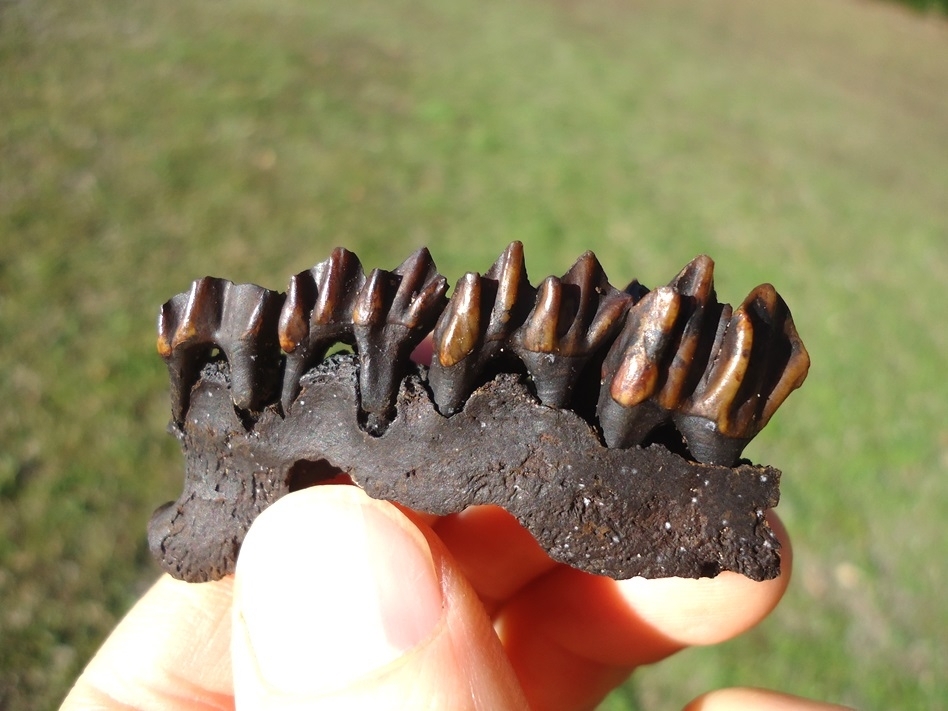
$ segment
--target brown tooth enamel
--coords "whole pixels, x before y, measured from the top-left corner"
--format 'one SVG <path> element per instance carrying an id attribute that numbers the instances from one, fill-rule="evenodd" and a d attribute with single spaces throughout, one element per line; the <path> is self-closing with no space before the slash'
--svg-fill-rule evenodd
<path id="1" fill-rule="evenodd" d="M 726 332 L 722 346 L 711 369 L 707 388 L 701 394 L 694 411 L 716 423 L 719 431 L 726 436 L 741 436 L 732 430 L 731 410 L 744 379 L 747 374 L 754 337 L 752 325 L 749 317 L 744 309 L 738 309 L 733 316 Z"/>
<path id="2" fill-rule="evenodd" d="M 557 330 L 560 324 L 560 309 L 562 302 L 562 284 L 558 278 L 551 276 L 545 279 L 539 287 L 533 312 L 527 320 L 523 329 L 522 346 L 527 350 L 540 353 L 551 353 L 555 351 L 558 343 Z"/>
<path id="3" fill-rule="evenodd" d="M 452 296 L 438 323 L 433 335 L 433 343 L 434 353 L 441 366 L 451 367 L 473 352 L 480 339 L 481 323 L 481 277 L 475 272 L 469 272 L 458 281 Z"/>
<path id="4" fill-rule="evenodd" d="M 352 313 L 352 320 L 355 325 L 367 326 L 380 324 L 384 322 L 387 311 L 386 304 L 388 294 L 395 289 L 394 276 L 389 272 L 376 268 L 370 274 L 360 291 Z"/>
<path id="5" fill-rule="evenodd" d="M 173 350 L 188 342 L 204 342 L 211 341 L 214 333 L 220 322 L 220 302 L 224 288 L 228 281 L 211 277 L 204 277 L 193 282 L 183 313 L 179 321 L 172 344 Z"/>
<path id="6" fill-rule="evenodd" d="M 618 347 L 620 355 L 609 359 L 610 367 L 614 369 L 614 374 L 609 379 L 609 391 L 613 400 L 624 407 L 633 407 L 653 395 L 659 384 L 661 362 L 670 343 L 672 330 L 680 310 L 680 296 L 670 287 L 661 287 L 647 294 L 629 314 L 626 325 L 613 347 Z"/>
<path id="7" fill-rule="evenodd" d="M 534 291 L 529 283 L 525 263 L 522 243 L 515 241 L 510 244 L 485 274 L 484 279 L 496 282 L 496 296 L 493 303 L 485 336 L 488 341 L 504 338 L 519 325 L 519 312 L 525 317 L 530 308 L 529 304 Z"/>
<path id="8" fill-rule="evenodd" d="M 763 284 L 750 293 L 742 306 L 750 316 L 757 334 L 752 366 L 754 377 L 752 391 L 760 397 L 749 397 L 739 411 L 740 427 L 750 434 L 754 434 L 765 426 L 775 411 L 791 392 L 802 384 L 809 369 L 809 356 L 797 333 L 787 305 L 770 284 Z M 747 393 L 752 389 L 745 387 Z"/>
<path id="9" fill-rule="evenodd" d="M 407 310 L 404 321 L 406 326 L 415 329 L 430 330 L 447 304 L 446 294 L 448 286 L 446 278 L 441 275 L 437 275 L 426 283 L 421 290 L 416 293 Z"/>
<path id="10" fill-rule="evenodd" d="M 782 306 L 786 313 L 783 332 L 787 339 L 790 349 L 790 356 L 778 380 L 768 397 L 761 413 L 759 424 L 761 428 L 765 426 L 779 407 L 786 399 L 792 391 L 800 387 L 806 378 L 810 365 L 810 357 L 796 330 L 791 314 L 781 299 Z"/>
<path id="11" fill-rule="evenodd" d="M 187 294 L 180 294 L 163 304 L 159 311 L 157 348 L 160 356 L 165 360 L 172 356 L 174 338 L 177 328 L 179 317 L 185 306 Z"/>
<path id="12" fill-rule="evenodd" d="M 592 251 L 586 251 L 562 279 L 562 283 L 575 285 L 579 290 L 578 301 L 572 323 L 561 340 L 561 351 L 574 356 L 587 356 L 602 347 L 605 342 L 613 337 L 623 325 L 623 318 L 633 299 L 629 294 L 617 290 L 611 285 L 601 264 Z"/>
<path id="13" fill-rule="evenodd" d="M 702 368 L 702 356 L 699 352 L 703 345 L 707 348 L 707 338 L 708 326 L 716 316 L 717 301 L 714 292 L 713 277 L 714 263 L 708 256 L 700 255 L 694 259 L 668 284 L 683 296 L 682 306 L 684 321 L 675 357 L 669 360 L 664 385 L 657 398 L 658 405 L 669 411 L 676 409 L 694 386 Z"/>
<path id="14" fill-rule="evenodd" d="M 279 322 L 279 333 L 280 345 L 283 351 L 289 354 L 297 350 L 308 338 L 310 334 L 308 312 L 316 297 L 315 290 L 310 279 L 303 278 L 303 275 L 296 275 L 291 278 L 288 286 L 286 298 Z"/>
<path id="15" fill-rule="evenodd" d="M 361 263 L 355 254 L 341 247 L 337 247 L 328 259 L 312 268 L 314 280 L 318 291 L 313 309 L 312 320 L 314 324 L 344 323 L 348 326 L 349 313 L 352 307 L 352 301 L 363 285 L 365 279 Z"/>
<path id="16" fill-rule="evenodd" d="M 713 292 L 713 281 L 714 263 L 712 259 L 706 255 L 699 255 L 686 265 L 669 284 L 682 293 L 690 295 L 703 302 L 708 300 Z"/>

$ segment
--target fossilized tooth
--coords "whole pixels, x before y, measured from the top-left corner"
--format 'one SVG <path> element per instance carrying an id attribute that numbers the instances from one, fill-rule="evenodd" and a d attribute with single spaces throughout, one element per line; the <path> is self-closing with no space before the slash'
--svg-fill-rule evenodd
<path id="1" fill-rule="evenodd" d="M 511 340 L 512 349 L 523 362 L 532 378 L 539 398 L 544 405 L 560 408 L 568 404 L 577 378 L 593 353 L 614 337 L 623 324 L 623 318 L 632 300 L 631 296 L 614 288 L 609 282 L 598 260 L 590 250 L 580 257 L 563 277 L 547 277 L 539 287 L 533 309 Z"/>
<path id="2" fill-rule="evenodd" d="M 642 443 L 650 432 L 665 419 L 667 413 L 653 401 L 663 382 L 663 365 L 673 344 L 675 324 L 680 312 L 681 297 L 674 288 L 666 286 L 651 291 L 629 311 L 624 328 L 608 353 L 603 365 L 603 378 L 597 411 L 600 426 L 607 446 L 614 448 L 625 448 Z"/>
<path id="3" fill-rule="evenodd" d="M 339 246 L 332 253 L 330 257 L 312 268 L 291 278 L 279 323 L 280 346 L 287 355 L 281 400 L 285 413 L 298 394 L 300 378 L 307 370 L 320 361 L 331 346 L 340 342 L 352 345 L 355 340 L 352 317 L 358 295 L 365 282 L 363 269 L 357 255 Z"/>
<path id="4" fill-rule="evenodd" d="M 803 383 L 809 367 L 809 356 L 796 330 L 788 307 L 770 284 L 763 284 L 752 291 L 719 332 L 707 368 L 694 392 L 676 413 L 675 422 L 693 455 L 701 462 L 731 464 L 737 460 L 747 443 L 762 429 L 789 394 Z"/>
<path id="5" fill-rule="evenodd" d="M 694 258 L 668 285 L 649 294 L 629 312 L 624 328 L 607 355 L 602 368 L 603 381 L 597 410 L 604 437 L 611 447 L 625 447 L 642 444 L 654 428 L 665 422 L 693 389 L 704 370 L 720 314 L 725 307 L 717 302 L 713 286 L 713 261 L 704 255 Z"/>
<path id="6" fill-rule="evenodd" d="M 360 361 L 359 381 L 361 404 L 366 426 L 371 432 L 382 432 L 391 417 L 393 404 L 401 380 L 407 371 L 411 352 L 431 329 L 447 303 L 445 296 L 447 280 L 439 274 L 428 250 L 421 247 L 392 272 L 376 269 L 372 271 L 356 297 L 352 313 L 353 332 Z"/>
<path id="7" fill-rule="evenodd" d="M 278 318 L 284 295 L 253 284 L 237 284 L 220 278 L 206 277 L 194 282 L 190 291 L 175 296 L 161 307 L 158 322 L 158 351 L 168 365 L 172 386 L 172 411 L 175 422 L 182 422 L 188 407 L 191 389 L 198 380 L 201 369 L 211 358 L 215 348 L 220 350 L 230 363 L 232 400 L 240 410 L 256 412 L 273 399 L 280 372 L 280 354 L 277 331 Z"/>
<path id="8" fill-rule="evenodd" d="M 433 356 L 428 378 L 435 402 L 441 414 L 450 415 L 457 411 L 477 384 L 488 363 L 500 356 L 509 343 L 510 336 L 526 317 L 533 300 L 534 291 L 528 280 L 521 242 L 512 242 L 483 276 L 469 271 L 458 282 L 447 306 L 439 318 L 433 333 Z"/>

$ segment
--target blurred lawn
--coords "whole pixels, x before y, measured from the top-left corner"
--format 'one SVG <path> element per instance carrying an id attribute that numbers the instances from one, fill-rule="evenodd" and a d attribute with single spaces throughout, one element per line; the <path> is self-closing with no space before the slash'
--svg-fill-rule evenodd
<path id="1" fill-rule="evenodd" d="M 166 372 L 153 350 L 157 305 L 206 273 L 278 288 L 341 243 L 357 251 L 367 266 L 391 267 L 424 243 L 452 282 L 466 269 L 484 270 L 511 239 L 524 240 L 532 279 L 563 273 L 583 250 L 594 248 L 617 284 L 636 276 L 649 286 L 663 283 L 699 251 L 716 258 L 720 298 L 738 302 L 757 282 L 773 281 L 789 302 L 814 362 L 809 381 L 747 452 L 785 470 L 781 514 L 795 536 L 796 578 L 783 605 L 762 627 L 727 645 L 687 652 L 639 674 L 604 709 L 674 709 L 707 688 L 728 684 L 760 684 L 867 708 L 948 709 L 947 513 L 948 501 L 948 339 L 944 311 L 948 251 L 948 23 L 892 6 L 846 0 L 684 2 L 378 1 L 85 2 L 9 0 L 0 4 L 0 374 L 0 695 L 2 710 L 53 708 L 109 628 L 157 573 L 146 551 L 144 525 L 153 507 L 177 496 L 183 463 L 164 427 L 168 414 Z"/>

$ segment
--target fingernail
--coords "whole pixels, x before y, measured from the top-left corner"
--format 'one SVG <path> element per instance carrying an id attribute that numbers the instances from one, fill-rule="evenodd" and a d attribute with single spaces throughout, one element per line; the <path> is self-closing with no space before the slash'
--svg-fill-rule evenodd
<path id="1" fill-rule="evenodd" d="M 443 613 L 443 598 L 431 551 L 423 535 L 394 506 L 373 501 L 355 487 L 316 487 L 291 494 L 260 516 L 246 537 L 237 567 L 237 630 L 242 626 L 263 683 L 282 694 L 321 694 L 342 688 L 387 665 L 431 636 Z"/>

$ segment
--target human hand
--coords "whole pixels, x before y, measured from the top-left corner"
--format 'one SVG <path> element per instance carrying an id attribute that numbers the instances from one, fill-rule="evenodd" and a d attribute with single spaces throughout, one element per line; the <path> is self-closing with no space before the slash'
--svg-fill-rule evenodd
<path id="1" fill-rule="evenodd" d="M 656 662 L 689 645 L 713 644 L 731 638 L 757 623 L 777 604 L 789 580 L 789 543 L 779 520 L 770 520 L 785 546 L 783 574 L 775 580 L 759 583 L 729 572 L 712 579 L 612 580 L 583 573 L 551 560 L 510 515 L 494 507 L 478 507 L 444 518 L 426 517 L 371 498 L 354 486 L 319 486 L 288 495 L 266 510 L 248 531 L 234 577 L 195 586 L 163 576 L 123 620 L 80 678 L 61 709 L 344 709 L 466 709 L 558 711 L 592 708 L 637 666 Z M 843 708 L 755 690 L 725 690 L 694 701 L 686 711 L 733 709 L 816 711 Z"/>

